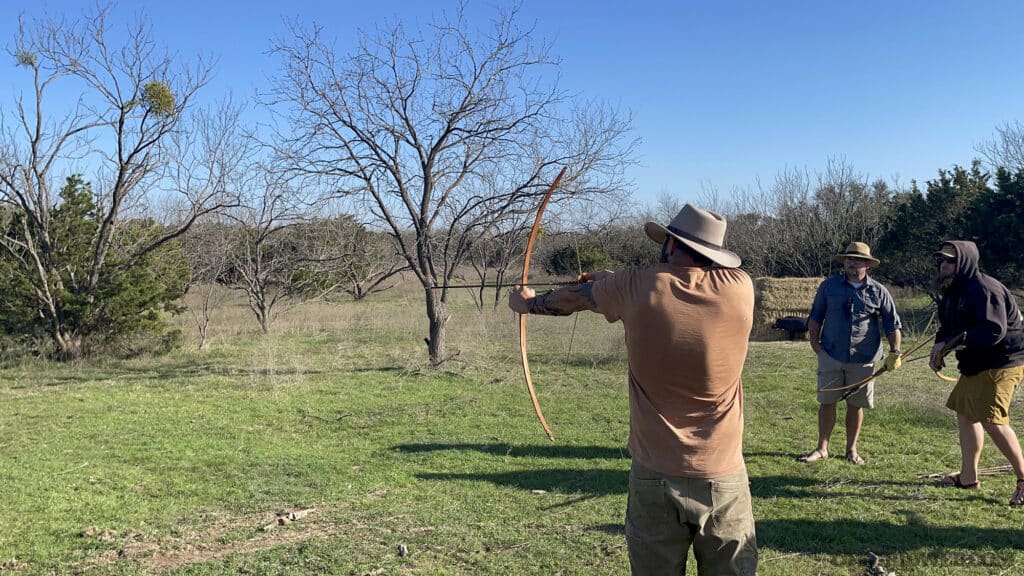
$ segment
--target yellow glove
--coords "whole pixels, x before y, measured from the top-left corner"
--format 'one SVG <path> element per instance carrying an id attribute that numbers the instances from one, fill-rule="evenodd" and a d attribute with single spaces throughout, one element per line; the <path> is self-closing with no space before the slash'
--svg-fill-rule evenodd
<path id="1" fill-rule="evenodd" d="M 885 370 L 891 372 L 900 368 L 902 364 L 902 357 L 901 353 L 897 352 L 890 352 L 884 361 Z"/>

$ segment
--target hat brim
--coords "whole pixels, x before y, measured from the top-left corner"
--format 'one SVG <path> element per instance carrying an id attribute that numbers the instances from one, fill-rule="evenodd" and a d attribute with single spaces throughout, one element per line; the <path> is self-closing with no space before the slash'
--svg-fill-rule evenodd
<path id="1" fill-rule="evenodd" d="M 655 222 L 647 222 L 644 226 L 644 230 L 649 239 L 660 245 L 664 243 L 666 236 L 670 236 L 713 262 L 723 267 L 732 268 L 740 267 L 742 260 L 738 255 L 728 250 L 707 246 L 679 236 L 673 233 L 664 226 Z"/>
<path id="2" fill-rule="evenodd" d="M 872 257 L 867 257 L 863 255 L 859 254 L 837 254 L 834 258 L 839 264 L 844 264 L 845 258 L 850 257 L 858 258 L 869 261 L 869 267 L 874 267 L 879 265 L 880 261 Z"/>

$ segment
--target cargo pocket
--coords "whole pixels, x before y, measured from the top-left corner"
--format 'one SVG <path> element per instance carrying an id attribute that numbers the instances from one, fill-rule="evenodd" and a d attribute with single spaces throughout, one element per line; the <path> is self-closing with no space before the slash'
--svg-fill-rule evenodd
<path id="1" fill-rule="evenodd" d="M 712 481 L 712 509 L 708 536 L 715 544 L 716 549 L 720 552 L 719 557 L 710 562 L 715 566 L 708 566 L 711 573 L 732 574 L 743 576 L 752 576 L 756 573 L 758 557 L 754 524 L 751 507 L 751 499 L 748 481 Z"/>
<path id="2" fill-rule="evenodd" d="M 711 493 L 712 503 L 711 524 L 717 534 L 731 536 L 741 540 L 753 532 L 753 523 L 749 485 L 749 481 L 712 481 Z"/>
<path id="3" fill-rule="evenodd" d="M 633 478 L 630 483 L 625 526 L 626 536 L 632 540 L 643 540 L 663 531 L 671 508 L 667 500 L 665 482 L 657 478 Z"/>

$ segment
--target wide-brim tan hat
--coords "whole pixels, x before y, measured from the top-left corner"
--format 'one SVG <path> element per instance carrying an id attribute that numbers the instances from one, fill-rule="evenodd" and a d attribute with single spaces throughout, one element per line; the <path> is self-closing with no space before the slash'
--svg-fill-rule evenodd
<path id="1" fill-rule="evenodd" d="M 742 262 L 738 255 L 724 248 L 724 242 L 727 225 L 725 218 L 716 213 L 686 204 L 667 226 L 648 221 L 644 226 L 645 233 L 653 241 L 659 244 L 664 243 L 666 236 L 669 235 L 720 266 L 731 268 L 739 267 Z"/>
<path id="2" fill-rule="evenodd" d="M 872 256 L 870 248 L 866 243 L 858 242 L 850 242 L 847 246 L 844 252 L 836 255 L 835 260 L 842 264 L 846 257 L 854 257 L 864 259 L 869 261 L 869 266 L 872 267 L 879 265 L 880 261 Z"/>

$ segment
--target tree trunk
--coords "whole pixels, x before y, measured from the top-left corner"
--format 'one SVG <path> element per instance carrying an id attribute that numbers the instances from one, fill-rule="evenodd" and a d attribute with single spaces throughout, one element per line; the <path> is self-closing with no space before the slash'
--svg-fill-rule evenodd
<path id="1" fill-rule="evenodd" d="M 257 319 L 261 329 L 262 334 L 267 335 L 269 334 L 270 316 L 270 306 L 268 306 L 266 301 L 257 295 L 249 295 L 250 300 L 249 305 Z"/>
<path id="2" fill-rule="evenodd" d="M 82 339 L 80 335 L 69 332 L 62 327 L 58 327 L 54 335 L 54 339 L 57 347 L 56 352 L 57 358 L 62 361 L 73 361 L 81 358 L 83 354 Z"/>
<path id="3" fill-rule="evenodd" d="M 269 327 L 269 317 L 268 313 L 265 309 L 261 307 L 258 313 L 258 319 L 263 336 L 264 335 L 269 335 L 270 332 Z"/>
<path id="4" fill-rule="evenodd" d="M 199 350 L 206 350 L 208 347 L 208 334 L 210 322 L 210 311 L 213 298 L 213 293 L 217 286 L 216 282 L 211 282 L 207 288 L 201 293 L 201 311 L 198 313 L 192 311 L 198 328 L 200 338 L 199 345 Z"/>
<path id="5" fill-rule="evenodd" d="M 494 297 L 493 310 L 497 310 L 501 303 L 502 297 L 504 294 L 502 287 L 506 281 L 505 269 L 499 269 L 497 272 L 495 282 Z"/>
<path id="6" fill-rule="evenodd" d="M 447 313 L 446 303 L 437 290 L 427 290 L 426 291 L 426 305 L 429 324 L 429 337 L 427 343 L 431 365 L 436 367 L 448 360 L 445 356 L 445 328 L 450 317 Z"/>

